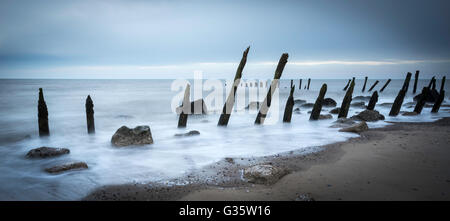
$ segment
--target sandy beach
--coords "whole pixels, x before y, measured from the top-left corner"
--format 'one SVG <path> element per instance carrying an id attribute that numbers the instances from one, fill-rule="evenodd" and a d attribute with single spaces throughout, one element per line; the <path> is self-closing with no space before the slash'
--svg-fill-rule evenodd
<path id="1" fill-rule="evenodd" d="M 445 118 L 431 123 L 394 123 L 383 128 L 377 128 L 362 132 L 360 137 L 343 142 L 323 146 L 321 151 L 308 154 L 293 151 L 273 156 L 254 158 L 225 159 L 215 164 L 201 169 L 181 178 L 165 183 L 130 184 L 101 187 L 87 195 L 81 200 L 238 200 L 356 200 L 450 200 L 450 162 L 448 158 L 450 154 L 450 118 Z M 255 184 L 249 183 L 242 179 L 242 170 L 254 164 L 268 164 L 285 169 L 290 172 L 273 184 Z"/>

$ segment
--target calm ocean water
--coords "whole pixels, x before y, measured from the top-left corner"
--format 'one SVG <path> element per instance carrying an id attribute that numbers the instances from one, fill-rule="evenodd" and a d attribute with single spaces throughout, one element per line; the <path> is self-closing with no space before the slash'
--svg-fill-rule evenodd
<path id="1" fill-rule="evenodd" d="M 130 182 L 163 181 L 180 176 L 193 170 L 215 162 L 225 157 L 262 156 L 293 150 L 303 149 L 313 151 L 318 146 L 348 139 L 358 135 L 347 133 L 339 133 L 336 128 L 328 128 L 335 119 L 316 121 L 309 121 L 308 109 L 301 107 L 301 114 L 293 113 L 292 124 L 283 124 L 281 121 L 289 89 L 290 80 L 282 80 L 280 84 L 280 121 L 272 125 L 254 126 L 256 111 L 249 112 L 240 108 L 232 114 L 228 128 L 216 127 L 219 114 L 211 113 L 205 116 L 188 117 L 187 129 L 177 129 L 178 116 L 171 109 L 172 98 L 181 91 L 171 91 L 172 80 L 0 80 L 0 163 L 0 200 L 74 200 L 79 199 L 95 188 L 107 184 L 118 184 Z M 128 148 L 115 148 L 110 145 L 111 136 L 122 125 L 133 127 L 139 125 L 150 125 L 155 144 L 140 147 Z M 339 107 L 345 92 L 342 90 L 348 80 L 312 79 L 310 91 L 303 89 L 307 80 L 303 79 L 303 85 L 301 90 L 296 90 L 294 97 L 314 103 L 323 82 L 328 84 L 327 97 L 335 98 Z M 38 138 L 37 110 L 38 88 L 44 88 L 44 94 L 48 108 L 51 137 L 43 139 Z M 49 159 L 26 160 L 25 155 L 29 150 L 40 146 L 61 147 L 69 148 L 72 152 L 65 156 Z M 430 108 L 425 108 L 420 116 L 410 117 L 400 116 L 393 118 L 387 116 L 390 108 L 377 106 L 376 109 L 386 116 L 386 121 L 432 121 L 450 114 L 446 111 L 442 111 L 438 114 L 430 114 Z M 89 166 L 88 170 L 70 172 L 57 175 L 50 175 L 44 172 L 43 168 L 69 161 L 85 161 Z M 88 135 L 86 131 L 85 100 L 88 93 L 94 101 L 96 135 Z M 380 96 L 378 103 L 392 102 L 404 80 L 393 80 Z M 256 97 L 248 98 L 249 90 L 259 90 L 255 88 L 244 88 L 242 93 L 238 92 L 238 102 L 247 104 L 251 101 L 264 99 Z M 363 95 L 371 95 L 367 91 L 374 81 L 369 79 L 365 94 L 361 92 L 363 80 L 357 79 L 354 96 Z M 202 135 L 191 137 L 176 138 L 173 134 L 185 132 L 191 130 L 198 130 Z M 209 111 L 221 110 L 225 97 L 223 101 L 208 106 Z M 404 103 L 412 101 L 412 81 Z M 370 127 L 386 126 L 386 122 L 369 123 Z M 419 80 L 419 92 L 430 80 Z M 387 80 L 382 79 L 374 90 L 379 90 Z M 203 90 L 203 97 L 208 97 L 212 90 Z M 363 109 L 351 108 L 349 116 Z M 401 111 L 412 111 L 413 108 L 403 106 Z M 439 89 L 441 83 L 440 79 L 436 82 Z M 324 113 L 333 108 L 323 108 Z M 444 102 L 449 103 L 448 94 Z M 446 91 L 450 90 L 447 82 Z M 266 88 L 261 88 L 263 95 Z"/>

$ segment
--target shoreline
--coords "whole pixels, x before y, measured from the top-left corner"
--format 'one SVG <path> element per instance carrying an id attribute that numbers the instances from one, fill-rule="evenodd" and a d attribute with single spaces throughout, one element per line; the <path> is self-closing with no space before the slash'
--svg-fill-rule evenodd
<path id="1" fill-rule="evenodd" d="M 395 122 L 382 128 L 371 128 L 367 131 L 360 133 L 360 137 L 352 138 L 346 141 L 321 146 L 319 151 L 305 154 L 305 150 L 291 151 L 270 156 L 246 158 L 227 158 L 208 166 L 194 171 L 183 177 L 171 180 L 167 183 L 157 182 L 142 184 L 137 183 L 116 185 L 109 185 L 97 188 L 81 200 L 313 200 L 450 200 L 450 161 L 446 157 L 450 156 L 450 137 L 446 136 L 450 133 L 450 118 L 444 118 L 433 122 Z M 255 164 L 270 164 L 277 167 L 286 169 L 289 173 L 272 184 L 255 184 L 249 183 L 242 179 L 242 169 Z"/>

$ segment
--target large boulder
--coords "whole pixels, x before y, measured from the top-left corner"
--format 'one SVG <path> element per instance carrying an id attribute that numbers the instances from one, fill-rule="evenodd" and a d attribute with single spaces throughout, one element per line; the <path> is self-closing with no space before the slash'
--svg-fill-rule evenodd
<path id="1" fill-rule="evenodd" d="M 120 147 L 132 145 L 139 145 L 152 144 L 153 142 L 151 131 L 149 126 L 138 126 L 132 129 L 129 128 L 125 126 L 122 126 L 122 127 L 118 129 L 112 137 L 111 142 L 113 146 Z"/>
<path id="2" fill-rule="evenodd" d="M 192 101 L 190 104 L 191 111 L 188 113 L 186 114 L 206 114 L 207 112 L 207 108 L 203 99 L 197 99 L 199 100 Z M 176 113 L 180 115 L 183 109 L 182 105 L 176 108 Z"/>
<path id="3" fill-rule="evenodd" d="M 361 122 L 353 126 L 348 127 L 340 129 L 339 132 L 348 132 L 359 133 L 365 131 L 369 129 L 367 123 L 364 121 Z"/>
<path id="4" fill-rule="evenodd" d="M 41 148 L 36 148 L 29 151 L 26 156 L 30 158 L 42 158 L 59 156 L 65 154 L 69 154 L 70 152 L 70 150 L 65 148 L 61 148 L 45 147 L 39 147 Z"/>
<path id="5" fill-rule="evenodd" d="M 380 114 L 378 111 L 374 110 L 365 110 L 351 117 L 351 118 L 356 120 L 373 122 L 374 121 L 383 120 L 385 119 L 384 115 Z"/>
<path id="6" fill-rule="evenodd" d="M 347 118 L 338 118 L 337 120 L 332 123 L 334 124 L 329 127 L 334 128 L 342 128 L 351 126 L 356 124 L 356 123 L 353 119 Z"/>
<path id="7" fill-rule="evenodd" d="M 186 133 L 176 134 L 174 135 L 178 137 L 185 136 L 189 136 L 200 135 L 200 132 L 196 130 L 192 130 Z"/>
<path id="8" fill-rule="evenodd" d="M 337 102 L 331 98 L 325 98 L 322 103 L 323 106 L 326 107 L 335 107 L 337 104 Z"/>
<path id="9" fill-rule="evenodd" d="M 54 174 L 57 173 L 65 172 L 65 171 L 78 169 L 79 170 L 88 168 L 87 164 L 83 162 L 72 162 L 74 163 L 69 163 L 61 165 L 59 165 L 48 168 L 45 169 L 46 172 Z"/>
<path id="10" fill-rule="evenodd" d="M 273 165 L 266 164 L 264 165 L 257 165 L 244 169 L 244 178 L 248 180 L 248 182 L 252 183 L 263 184 L 272 184 L 279 180 L 281 177 L 287 174 L 287 170 L 277 167 L 273 166 Z"/>

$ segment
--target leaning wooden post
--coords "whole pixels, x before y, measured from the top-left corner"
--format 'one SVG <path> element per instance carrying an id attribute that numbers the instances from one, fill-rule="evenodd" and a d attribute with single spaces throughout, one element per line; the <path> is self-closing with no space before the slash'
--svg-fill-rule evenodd
<path id="1" fill-rule="evenodd" d="M 366 75 L 364 83 L 362 90 L 362 92 L 364 92 L 366 87 L 366 83 L 367 83 L 368 78 Z"/>
<path id="2" fill-rule="evenodd" d="M 44 99 L 43 92 L 42 88 L 39 88 L 38 110 L 38 118 L 39 132 L 39 136 L 48 136 L 50 135 L 48 121 L 48 111 L 46 103 Z"/>
<path id="3" fill-rule="evenodd" d="M 374 88 L 379 82 L 377 79 L 373 85 L 372 85 L 368 91 L 369 92 L 371 92 Z"/>
<path id="4" fill-rule="evenodd" d="M 288 59 L 288 54 L 284 53 L 280 58 L 279 62 L 276 69 L 274 79 L 271 84 L 267 93 L 266 97 L 263 102 L 256 118 L 255 123 L 256 124 L 263 124 L 270 107 L 271 103 L 271 98 L 273 95 L 275 91 L 278 86 L 279 80 L 281 76 Z"/>
<path id="5" fill-rule="evenodd" d="M 87 128 L 89 134 L 94 133 L 95 133 L 94 115 L 94 113 L 93 106 L 94 108 L 93 102 L 89 94 L 88 96 L 85 104 L 86 110 Z"/>
<path id="6" fill-rule="evenodd" d="M 376 90 L 372 95 L 370 99 L 369 103 L 367 107 L 367 110 L 374 110 L 376 104 L 378 100 L 378 93 Z"/>
<path id="7" fill-rule="evenodd" d="M 299 90 L 301 90 L 302 83 L 302 79 L 299 79 Z"/>
<path id="8" fill-rule="evenodd" d="M 310 116 L 310 120 L 318 120 L 319 118 L 322 107 L 323 102 L 327 89 L 327 85 L 325 84 L 323 84 L 320 91 L 319 96 L 318 96 L 314 105 Z"/>
<path id="9" fill-rule="evenodd" d="M 434 81 L 435 81 L 435 76 L 433 76 L 432 79 L 431 79 L 429 84 L 428 87 L 429 88 L 431 89 L 432 86 Z"/>
<path id="10" fill-rule="evenodd" d="M 416 70 L 415 75 L 415 79 L 413 88 L 413 92 L 415 95 L 417 87 L 417 86 L 419 75 L 419 70 Z"/>
<path id="11" fill-rule="evenodd" d="M 396 98 L 392 106 L 390 111 L 389 116 L 396 116 L 399 114 L 401 107 L 403 103 L 404 98 L 408 89 L 410 80 L 412 75 L 410 72 L 408 72 L 403 85 Z"/>
<path id="12" fill-rule="evenodd" d="M 349 79 L 347 84 L 346 85 L 343 89 L 343 91 L 346 91 L 348 88 L 351 82 L 351 79 Z"/>
<path id="13" fill-rule="evenodd" d="M 354 89 L 355 83 L 356 82 L 352 81 L 351 84 L 344 97 L 339 111 L 338 118 L 346 118 L 348 114 L 348 109 L 349 111 L 350 104 L 352 100 L 352 94 Z"/>
<path id="14" fill-rule="evenodd" d="M 426 98 L 428 97 L 428 92 L 429 94 L 430 90 L 428 87 L 423 87 L 423 89 L 414 109 L 414 113 L 415 112 L 418 114 L 420 114 L 426 102 Z"/>
<path id="15" fill-rule="evenodd" d="M 307 90 L 309 90 L 310 86 L 311 79 L 309 77 L 308 79 Z"/>
<path id="16" fill-rule="evenodd" d="M 443 102 L 445 93 L 444 86 L 446 79 L 445 75 L 442 80 L 441 85 L 439 96 L 432 108 L 432 113 L 437 113 L 439 110 L 442 103 Z"/>
<path id="17" fill-rule="evenodd" d="M 383 92 L 384 90 L 388 85 L 391 81 L 391 79 L 388 79 L 384 86 L 381 88 L 380 92 Z"/>
<path id="18" fill-rule="evenodd" d="M 247 56 L 250 48 L 249 46 L 244 52 L 234 78 L 234 84 L 232 85 L 232 89 L 223 107 L 222 114 L 221 114 L 218 122 L 218 126 L 227 126 L 228 123 L 230 118 L 233 106 L 234 106 L 237 88 L 240 82 L 242 76 L 242 72 L 245 66 L 247 60 Z"/>
<path id="19" fill-rule="evenodd" d="M 294 100 L 293 96 L 295 89 L 295 85 L 294 85 L 291 87 L 290 94 L 286 103 L 283 119 L 283 122 L 288 123 L 290 123 L 291 122 L 292 112 L 294 104 Z"/>
<path id="20" fill-rule="evenodd" d="M 293 80 L 291 78 L 290 84 L 290 88 L 294 87 L 293 86 Z"/>
<path id="21" fill-rule="evenodd" d="M 191 109 L 190 104 L 191 106 L 190 97 L 190 84 L 187 84 L 183 101 L 181 111 L 179 118 L 178 124 L 178 128 L 182 128 L 186 127 L 188 115 L 190 113 Z"/>

